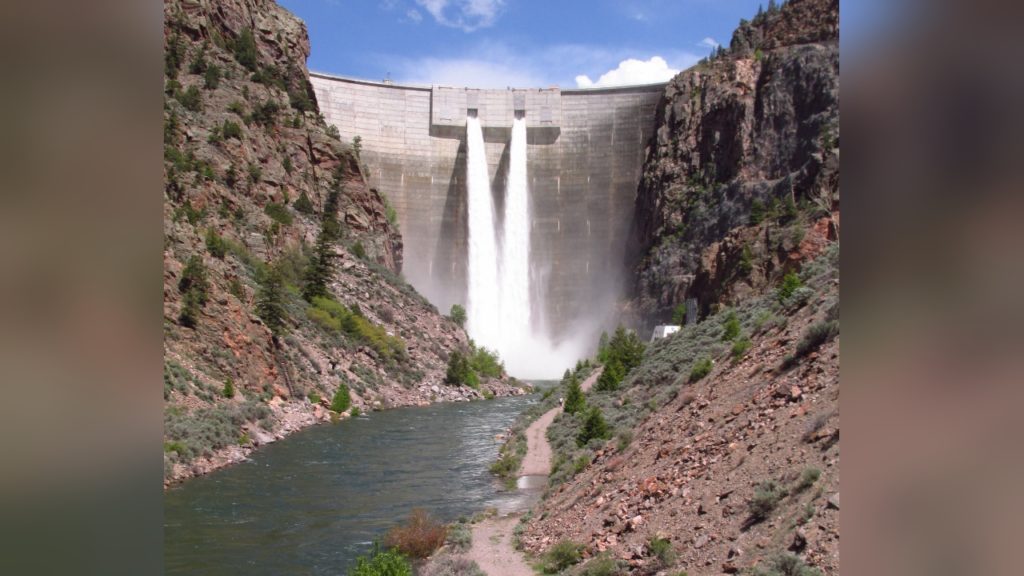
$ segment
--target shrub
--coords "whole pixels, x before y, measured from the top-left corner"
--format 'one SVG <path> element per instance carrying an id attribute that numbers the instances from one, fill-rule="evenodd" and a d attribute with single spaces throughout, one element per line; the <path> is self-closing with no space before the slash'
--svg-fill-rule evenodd
<path id="1" fill-rule="evenodd" d="M 188 260 L 182 272 L 178 285 L 180 291 L 186 294 L 191 291 L 196 292 L 199 298 L 199 304 L 203 305 L 206 301 L 209 287 L 206 268 L 200 255 L 192 255 Z"/>
<path id="2" fill-rule="evenodd" d="M 340 140 L 340 133 L 338 129 L 335 125 L 331 124 L 325 128 L 325 133 L 330 137 L 336 140 Z"/>
<path id="3" fill-rule="evenodd" d="M 249 116 L 249 121 L 261 126 L 267 127 L 275 125 L 277 115 L 280 110 L 280 106 L 276 101 L 268 99 L 267 101 L 254 106 L 252 112 Z"/>
<path id="4" fill-rule="evenodd" d="M 206 248 L 212 256 L 219 259 L 223 259 L 227 251 L 227 245 L 223 238 L 211 228 L 207 230 L 205 241 Z"/>
<path id="5" fill-rule="evenodd" d="M 197 86 L 194 85 L 189 87 L 186 91 L 180 93 L 177 97 L 182 106 L 191 111 L 197 112 L 201 110 L 202 105 L 201 94 Z"/>
<path id="6" fill-rule="evenodd" d="M 466 385 L 471 387 L 475 387 L 479 384 L 476 375 L 473 371 L 469 361 L 461 351 L 456 350 L 450 354 L 446 374 L 445 382 L 450 385 L 459 386 Z"/>
<path id="7" fill-rule="evenodd" d="M 453 304 L 450 310 L 449 318 L 462 328 L 467 320 L 466 311 L 464 307 L 458 304 Z"/>
<path id="8" fill-rule="evenodd" d="M 351 397 L 349 387 L 342 382 L 332 398 L 331 406 L 331 410 L 340 413 L 342 413 L 349 409 L 351 405 Z"/>
<path id="9" fill-rule="evenodd" d="M 564 403 L 564 412 L 568 414 L 574 414 L 582 412 L 585 408 L 585 399 L 580 384 L 575 375 L 570 376 Z"/>
<path id="10" fill-rule="evenodd" d="M 434 559 L 421 572 L 422 576 L 488 576 L 481 569 L 476 562 L 461 556 L 444 555 Z"/>
<path id="11" fill-rule="evenodd" d="M 225 382 L 222 392 L 222 395 L 226 398 L 233 398 L 235 395 L 235 390 L 232 379 L 228 378 Z"/>
<path id="12" fill-rule="evenodd" d="M 689 375 L 689 382 L 697 382 L 706 376 L 711 372 L 713 365 L 710 358 L 705 357 L 693 363 L 694 364 Z"/>
<path id="13" fill-rule="evenodd" d="M 368 557 L 362 556 L 358 558 L 355 566 L 348 571 L 348 576 L 412 576 L 413 572 L 409 561 L 397 551 L 392 550 L 385 552 L 377 551 Z"/>
<path id="14" fill-rule="evenodd" d="M 729 311 L 723 324 L 724 332 L 723 330 L 722 341 L 732 341 L 740 335 L 740 323 L 735 311 Z"/>
<path id="15" fill-rule="evenodd" d="M 244 117 L 245 115 L 244 105 L 241 101 L 235 100 L 230 103 L 228 107 L 228 111 L 233 113 L 240 117 Z"/>
<path id="16" fill-rule="evenodd" d="M 761 521 L 767 518 L 786 494 L 785 490 L 776 481 L 770 480 L 762 483 L 756 488 L 749 505 L 752 519 L 756 521 Z"/>
<path id="17" fill-rule="evenodd" d="M 226 119 L 223 124 L 221 132 L 224 139 L 233 138 L 241 141 L 241 128 L 239 124 Z"/>
<path id="18" fill-rule="evenodd" d="M 616 560 L 612 557 L 606 554 L 602 554 L 593 558 L 583 565 L 580 570 L 579 576 L 613 576 L 620 573 L 620 569 Z"/>
<path id="19" fill-rule="evenodd" d="M 405 524 L 394 527 L 386 535 L 384 541 L 387 547 L 396 549 L 400 552 L 412 558 L 426 558 L 444 543 L 446 537 L 447 529 L 443 524 L 435 520 L 423 509 L 414 509 Z"/>
<path id="20" fill-rule="evenodd" d="M 456 523 L 449 528 L 447 534 L 447 542 L 454 550 L 462 552 L 468 551 L 471 547 L 472 541 L 472 531 L 470 526 L 464 523 Z"/>
<path id="21" fill-rule="evenodd" d="M 470 365 L 474 372 L 479 376 L 491 378 L 500 378 L 505 369 L 499 359 L 496 352 L 490 351 L 486 347 L 473 347 L 473 353 L 470 359 Z"/>
<path id="22" fill-rule="evenodd" d="M 543 555 L 541 563 L 541 568 L 544 573 L 551 574 L 556 574 L 579 562 L 581 558 L 581 553 L 584 546 L 568 540 L 563 540 L 556 544 Z"/>
<path id="23" fill-rule="evenodd" d="M 221 69 L 216 65 L 211 65 L 206 68 L 204 75 L 204 86 L 206 89 L 213 90 L 218 88 L 221 75 Z"/>
<path id="24" fill-rule="evenodd" d="M 651 555 L 655 557 L 659 562 L 661 566 L 668 566 L 674 563 L 677 557 L 676 553 L 673 549 L 670 541 L 666 539 L 656 537 L 652 537 L 648 543 L 648 549 Z"/>
<path id="25" fill-rule="evenodd" d="M 355 307 L 351 311 L 341 304 L 328 298 L 320 296 L 314 296 L 312 306 L 306 309 L 306 313 L 309 318 L 325 329 L 332 331 L 343 331 L 358 341 L 363 342 L 387 360 L 405 357 L 405 343 L 400 338 L 389 335 L 382 327 L 374 324 L 360 314 Z"/>
<path id="26" fill-rule="evenodd" d="M 293 217 L 285 205 L 279 203 L 271 202 L 264 207 L 264 213 L 274 221 L 283 226 L 287 226 L 293 224 Z"/>
<path id="27" fill-rule="evenodd" d="M 794 492 L 801 492 L 811 487 L 820 478 L 821 472 L 819 469 L 813 468 L 808 468 L 803 471 L 799 480 L 794 488 Z"/>
<path id="28" fill-rule="evenodd" d="M 360 259 L 366 259 L 367 255 L 365 248 L 361 241 L 356 241 L 353 245 L 351 249 L 351 253 L 355 256 Z"/>
<path id="29" fill-rule="evenodd" d="M 734 361 L 740 360 L 751 347 L 751 342 L 749 338 L 745 337 L 736 340 L 734 343 L 731 350 L 731 354 Z"/>
<path id="30" fill-rule="evenodd" d="M 293 208 L 299 212 L 308 215 L 314 215 L 315 209 L 305 190 L 303 190 L 300 194 L 299 198 L 293 203 Z"/>
<path id="31" fill-rule="evenodd" d="M 838 321 L 825 321 L 814 324 L 807 329 L 797 346 L 795 352 L 795 358 L 800 358 L 818 349 L 827 342 L 834 338 L 839 332 L 839 325 Z"/>
<path id="32" fill-rule="evenodd" d="M 262 169 L 259 164 L 251 163 L 248 166 L 248 171 L 249 181 L 254 184 L 260 182 L 262 178 Z"/>
<path id="33" fill-rule="evenodd" d="M 584 446 L 593 439 L 606 439 L 610 437 L 610 432 L 599 407 L 593 405 L 588 411 L 582 427 L 577 437 L 577 446 Z"/>
<path id="34" fill-rule="evenodd" d="M 776 292 L 776 296 L 779 302 L 785 305 L 793 295 L 796 290 L 802 286 L 802 283 L 798 276 L 793 272 L 789 272 L 784 277 L 782 282 Z"/>
<path id="35" fill-rule="evenodd" d="M 674 308 L 671 320 L 672 324 L 681 326 L 685 324 L 686 314 L 686 306 L 685 302 L 679 304 Z"/>
<path id="36" fill-rule="evenodd" d="M 753 568 L 752 572 L 753 576 L 821 576 L 822 574 L 820 570 L 806 565 L 799 557 L 788 553 L 781 553 L 768 560 L 767 565 L 759 565 Z"/>
<path id="37" fill-rule="evenodd" d="M 319 393 L 315 391 L 311 391 L 307 396 L 308 400 L 313 404 L 319 404 L 321 400 L 321 397 Z"/>
<path id="38" fill-rule="evenodd" d="M 237 62 L 251 71 L 255 71 L 257 67 L 258 56 L 254 36 L 251 29 L 245 28 L 233 42 L 232 51 Z"/>
<path id="39" fill-rule="evenodd" d="M 189 290 L 184 295 L 182 308 L 179 314 L 179 322 L 183 327 L 194 328 L 198 325 L 199 317 L 202 307 L 202 299 L 197 291 L 193 290 Z"/>

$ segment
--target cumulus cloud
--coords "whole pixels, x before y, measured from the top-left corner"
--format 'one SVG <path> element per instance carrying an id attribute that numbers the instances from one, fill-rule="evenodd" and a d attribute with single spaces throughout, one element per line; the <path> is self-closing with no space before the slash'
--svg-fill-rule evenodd
<path id="1" fill-rule="evenodd" d="M 470 32 L 493 25 L 504 6 L 504 0 L 416 0 L 416 2 L 433 17 L 435 21 L 442 25 L 457 28 Z"/>
<path id="2" fill-rule="evenodd" d="M 703 47 L 714 49 L 721 45 L 714 39 L 710 37 L 706 37 L 697 44 Z"/>
<path id="3" fill-rule="evenodd" d="M 666 82 L 680 71 L 670 67 L 664 58 L 655 56 L 645 61 L 631 58 L 620 62 L 617 67 L 601 75 L 596 82 L 586 75 L 578 75 L 575 79 L 577 86 L 581 88 L 618 86 Z"/>

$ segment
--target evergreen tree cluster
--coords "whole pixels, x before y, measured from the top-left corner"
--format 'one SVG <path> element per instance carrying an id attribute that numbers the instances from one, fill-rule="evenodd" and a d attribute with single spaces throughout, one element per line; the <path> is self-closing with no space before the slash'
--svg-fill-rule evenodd
<path id="1" fill-rule="evenodd" d="M 628 331 L 619 325 L 610 341 L 606 339 L 606 334 L 602 334 L 602 341 L 608 343 L 599 347 L 598 357 L 604 364 L 604 370 L 597 383 L 596 389 L 600 391 L 612 391 L 617 390 L 628 373 L 641 362 L 645 348 L 644 344 L 633 331 Z"/>
<path id="2" fill-rule="evenodd" d="M 208 299 L 209 287 L 206 269 L 201 256 L 193 255 L 188 260 L 178 284 L 179 290 L 183 295 L 183 305 L 179 317 L 180 324 L 190 328 L 197 327 L 200 311 Z"/>

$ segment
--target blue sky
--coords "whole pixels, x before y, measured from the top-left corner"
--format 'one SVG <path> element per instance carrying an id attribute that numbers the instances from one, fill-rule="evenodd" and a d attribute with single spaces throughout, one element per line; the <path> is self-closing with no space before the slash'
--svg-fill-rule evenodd
<path id="1" fill-rule="evenodd" d="M 709 53 L 716 41 L 727 45 L 740 18 L 752 18 L 761 0 L 277 0 L 307 23 L 312 47 L 308 65 L 311 70 L 374 80 L 389 78 L 397 82 L 485 87 L 600 86 L 664 81 Z"/>

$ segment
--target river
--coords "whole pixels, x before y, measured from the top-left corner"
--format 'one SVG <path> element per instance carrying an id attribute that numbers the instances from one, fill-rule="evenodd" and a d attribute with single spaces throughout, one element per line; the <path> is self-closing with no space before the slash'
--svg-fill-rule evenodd
<path id="1" fill-rule="evenodd" d="M 487 469 L 500 448 L 495 436 L 508 428 L 520 412 L 539 400 L 537 395 L 464 403 L 455 403 L 389 410 L 333 424 L 316 425 L 254 452 L 250 460 L 183 483 L 164 492 L 165 565 L 167 574 L 275 574 L 344 574 L 349 566 L 392 526 L 405 518 L 413 508 L 424 508 L 446 522 L 493 506 L 503 511 L 522 507 L 525 494 L 505 492 Z"/>

